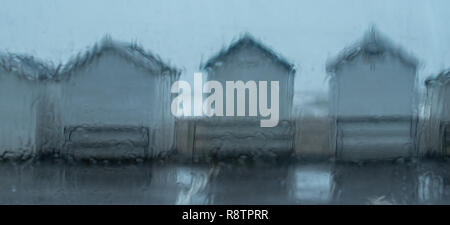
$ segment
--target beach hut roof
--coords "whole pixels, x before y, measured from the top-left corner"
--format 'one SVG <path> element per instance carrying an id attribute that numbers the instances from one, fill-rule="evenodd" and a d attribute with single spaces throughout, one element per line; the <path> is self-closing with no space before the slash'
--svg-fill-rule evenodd
<path id="1" fill-rule="evenodd" d="M 450 69 L 446 69 L 441 72 L 436 76 L 434 77 L 430 77 L 425 80 L 425 85 L 428 86 L 438 84 L 447 84 L 450 80 Z"/>
<path id="2" fill-rule="evenodd" d="M 211 58 L 205 63 L 200 66 L 201 69 L 210 69 L 215 67 L 218 62 L 222 62 L 225 58 L 231 54 L 247 47 L 255 47 L 261 50 L 262 53 L 277 63 L 278 63 L 288 70 L 291 71 L 295 71 L 295 67 L 293 63 L 290 62 L 280 55 L 254 38 L 253 36 L 248 33 L 246 33 L 242 35 L 241 34 L 240 38 L 232 42 L 228 48 L 223 48 L 221 51 Z"/>
<path id="3" fill-rule="evenodd" d="M 415 70 L 418 65 L 418 60 L 406 52 L 401 48 L 392 43 L 389 39 L 384 36 L 373 26 L 365 34 L 361 40 L 349 47 L 343 50 L 337 57 L 333 58 L 327 62 L 326 68 L 328 72 L 334 72 L 347 63 L 350 62 L 358 56 L 361 55 L 381 55 L 387 53 L 392 55 L 398 58 L 407 65 L 414 67 Z"/>
<path id="4" fill-rule="evenodd" d="M 150 52 L 143 49 L 144 48 L 135 43 L 122 42 L 114 40 L 109 36 L 107 35 L 87 50 L 78 54 L 70 59 L 61 69 L 60 73 L 63 76 L 70 76 L 73 72 L 90 64 L 107 52 L 113 52 L 117 54 L 132 63 L 153 73 L 160 73 L 162 74 L 167 73 L 180 75 L 180 70 L 164 62 L 159 56 L 155 55 Z"/>
<path id="5" fill-rule="evenodd" d="M 55 76 L 57 69 L 52 63 L 45 62 L 34 57 L 29 55 L 20 54 L 5 52 L 7 53 L 0 53 L 0 70 L 15 74 L 22 78 L 29 80 L 46 80 L 51 79 Z"/>

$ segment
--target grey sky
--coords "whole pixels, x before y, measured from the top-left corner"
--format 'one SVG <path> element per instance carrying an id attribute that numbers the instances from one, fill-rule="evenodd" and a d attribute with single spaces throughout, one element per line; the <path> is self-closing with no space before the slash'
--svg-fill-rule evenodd
<path id="1" fill-rule="evenodd" d="M 289 0 L 272 1 L 242 0 L 133 0 L 79 0 L 75 1 L 55 0 L 1 0 L 0 13 L 0 50 L 32 54 L 43 59 L 58 62 L 64 62 L 70 57 L 94 43 L 107 33 L 116 39 L 126 41 L 136 41 L 165 60 L 185 70 L 182 78 L 191 78 L 202 60 L 205 61 L 240 34 L 247 31 L 296 64 L 298 69 L 295 87 L 296 91 L 326 91 L 325 78 L 325 63 L 328 58 L 335 55 L 342 49 L 360 38 L 371 24 L 376 24 L 377 28 L 393 40 L 418 57 L 424 65 L 419 72 L 421 80 L 450 66 L 450 1 L 444 0 L 313 0 L 309 1 Z"/>

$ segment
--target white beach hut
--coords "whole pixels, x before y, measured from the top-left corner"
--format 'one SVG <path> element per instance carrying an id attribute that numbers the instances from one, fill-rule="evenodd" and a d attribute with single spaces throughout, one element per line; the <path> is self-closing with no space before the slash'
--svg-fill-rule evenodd
<path id="1" fill-rule="evenodd" d="M 337 158 L 345 160 L 378 159 L 387 159 L 399 157 L 408 157 L 415 154 L 415 143 L 417 116 L 417 102 L 416 85 L 417 81 L 416 70 L 418 64 L 417 60 L 395 45 L 376 30 L 372 28 L 360 42 L 345 50 L 336 58 L 328 62 L 327 69 L 329 73 L 330 117 L 332 122 L 331 135 L 331 148 L 335 149 Z"/>
<path id="2" fill-rule="evenodd" d="M 172 150 L 174 138 L 174 119 L 170 111 L 170 105 L 171 97 L 170 88 L 173 82 L 179 79 L 180 71 L 166 64 L 158 57 L 135 44 L 113 41 L 110 37 L 106 37 L 90 49 L 74 58 L 62 68 L 60 76 L 61 84 L 61 103 L 62 131 L 64 135 L 64 148 L 65 154 L 78 158 L 103 159 L 124 159 L 147 158 L 158 156 Z"/>

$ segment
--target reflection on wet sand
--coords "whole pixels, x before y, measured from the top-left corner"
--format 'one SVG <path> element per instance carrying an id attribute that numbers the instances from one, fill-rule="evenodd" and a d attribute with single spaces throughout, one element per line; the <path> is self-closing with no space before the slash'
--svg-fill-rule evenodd
<path id="1" fill-rule="evenodd" d="M 292 172 L 294 176 L 290 179 L 291 183 L 290 192 L 292 198 L 296 203 L 303 204 L 326 204 L 331 202 L 332 200 L 334 189 L 334 178 L 332 172 L 332 167 L 327 164 L 311 164 L 309 165 L 299 165 L 294 167 Z"/>
<path id="2" fill-rule="evenodd" d="M 0 204 L 7 204 L 446 204 L 450 203 L 450 193 L 449 189 L 450 167 L 447 162 L 435 162 L 368 163 L 363 164 L 317 163 L 298 163 L 282 165 L 251 165 L 222 163 L 211 165 L 160 163 L 132 165 L 70 165 L 62 163 L 53 164 L 47 163 L 19 163 L 6 162 L 0 163 Z"/>
<path id="3" fill-rule="evenodd" d="M 177 185 L 180 185 L 181 189 L 178 194 L 175 204 L 179 205 L 194 204 L 209 204 L 209 199 L 206 190 L 209 180 L 209 174 L 207 169 L 203 168 L 181 167 L 176 169 L 176 181 Z"/>
<path id="4" fill-rule="evenodd" d="M 351 164 L 337 165 L 334 169 L 336 181 L 336 193 L 335 202 L 345 204 L 413 204 L 416 200 L 416 188 L 415 165 L 405 164 L 401 163 L 381 162 L 379 163 L 367 163 L 363 165 L 355 164 Z"/>
<path id="5" fill-rule="evenodd" d="M 213 198 L 213 204 L 281 204 L 290 203 L 292 200 L 287 197 L 288 189 L 286 180 L 288 171 L 288 166 L 278 166 L 274 167 L 270 166 L 256 166 L 234 165 L 219 164 L 216 168 L 216 172 L 211 180 L 210 187 L 210 193 Z"/>
<path id="6" fill-rule="evenodd" d="M 427 172 L 419 175 L 418 180 L 418 198 L 419 202 L 424 203 L 436 201 L 439 201 L 442 197 L 443 195 L 444 185 L 442 177 L 430 171 Z"/>
<path id="7" fill-rule="evenodd" d="M 437 164 L 430 162 L 426 162 L 418 166 L 418 199 L 417 199 L 420 204 L 449 204 L 450 200 L 450 172 L 449 174 L 450 165 L 444 162 Z"/>

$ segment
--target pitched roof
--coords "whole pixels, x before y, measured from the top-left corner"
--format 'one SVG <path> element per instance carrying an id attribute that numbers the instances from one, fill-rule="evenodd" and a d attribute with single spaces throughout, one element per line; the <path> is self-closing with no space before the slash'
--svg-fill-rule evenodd
<path id="1" fill-rule="evenodd" d="M 57 68 L 54 67 L 52 63 L 48 63 L 35 58 L 35 57 L 27 55 L 11 53 L 7 52 L 8 53 L 0 53 L 0 70 L 16 74 L 20 77 L 29 80 L 45 80 L 52 79 L 56 74 Z"/>
<path id="2" fill-rule="evenodd" d="M 345 49 L 336 57 L 332 59 L 327 61 L 326 70 L 329 72 L 334 72 L 341 66 L 353 60 L 359 55 L 378 55 L 388 53 L 400 59 L 404 63 L 415 68 L 417 68 L 419 61 L 414 57 L 407 53 L 402 49 L 394 44 L 387 38 L 382 35 L 373 25 L 369 30 L 363 37 L 360 41 L 349 47 Z"/>
<path id="3" fill-rule="evenodd" d="M 81 52 L 74 57 L 71 58 L 62 68 L 60 72 L 63 76 L 70 76 L 73 72 L 90 64 L 107 52 L 113 52 L 136 65 L 152 72 L 162 73 L 166 72 L 180 74 L 180 70 L 163 62 L 160 57 L 145 50 L 140 46 L 134 43 L 129 43 L 116 41 L 107 35 L 85 52 Z"/>
<path id="4" fill-rule="evenodd" d="M 291 63 L 279 54 L 274 51 L 257 40 L 254 37 L 247 33 L 243 34 L 237 41 L 233 41 L 228 48 L 223 48 L 221 51 L 211 58 L 205 63 L 200 65 L 200 69 L 214 68 L 217 64 L 217 62 L 221 62 L 229 55 L 243 48 L 250 46 L 255 47 L 259 49 L 267 56 L 272 59 L 276 62 L 280 64 L 288 70 L 295 71 L 295 67 L 293 63 Z"/>
<path id="5" fill-rule="evenodd" d="M 450 80 L 450 69 L 446 69 L 441 72 L 435 77 L 428 77 L 424 82 L 426 86 L 438 84 L 445 84 L 449 82 Z"/>

